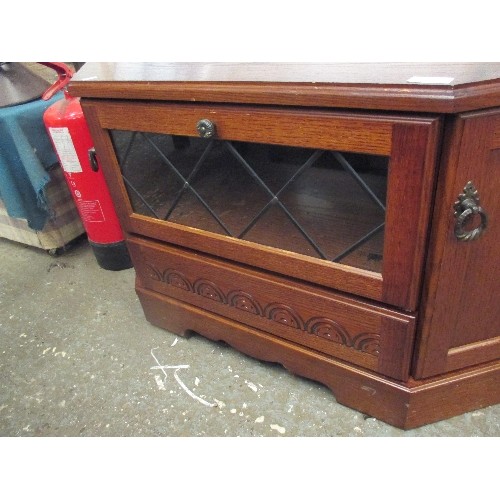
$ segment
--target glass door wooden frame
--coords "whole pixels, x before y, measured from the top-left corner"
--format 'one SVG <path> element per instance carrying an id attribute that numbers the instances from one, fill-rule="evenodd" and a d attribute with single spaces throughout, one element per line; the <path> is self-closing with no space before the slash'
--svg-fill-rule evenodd
<path id="1" fill-rule="evenodd" d="M 83 103 L 84 112 L 95 139 L 95 147 L 117 209 L 124 231 L 156 239 L 248 265 L 389 304 L 407 311 L 415 311 L 418 307 L 429 220 L 433 201 L 436 159 L 438 148 L 437 139 L 441 125 L 440 120 L 433 116 L 378 115 L 309 109 L 169 103 L 132 101 L 98 101 L 98 106 L 90 99 Z M 381 274 L 298 254 L 147 217 L 133 212 L 108 131 L 114 129 L 197 137 L 196 123 L 204 117 L 216 123 L 218 138 L 229 140 L 297 146 L 390 156 L 389 166 L 383 270 Z"/>

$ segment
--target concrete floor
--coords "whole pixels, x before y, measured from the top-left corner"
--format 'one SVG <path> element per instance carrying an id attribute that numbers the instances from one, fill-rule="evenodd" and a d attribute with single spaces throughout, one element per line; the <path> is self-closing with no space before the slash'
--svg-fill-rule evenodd
<path id="1" fill-rule="evenodd" d="M 98 266 L 88 243 L 84 240 L 59 257 L 52 257 L 44 251 L 0 238 L 0 436 L 355 436 L 500 436 L 500 404 L 406 432 L 338 404 L 329 390 L 320 384 L 291 375 L 281 366 L 257 361 L 226 346 L 215 343 L 196 335 L 186 340 L 151 325 L 145 320 L 134 290 L 134 270 L 106 271 Z M 164 368 L 164 374 L 159 365 L 183 368 Z"/>

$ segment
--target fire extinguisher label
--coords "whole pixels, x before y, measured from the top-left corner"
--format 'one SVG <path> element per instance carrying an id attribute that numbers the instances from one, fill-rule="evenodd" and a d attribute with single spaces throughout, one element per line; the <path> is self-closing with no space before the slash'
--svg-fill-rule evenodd
<path id="1" fill-rule="evenodd" d="M 86 201 L 80 199 L 78 202 L 79 211 L 84 222 L 105 222 L 105 217 L 100 204 L 99 200 L 84 200 Z"/>
<path id="2" fill-rule="evenodd" d="M 53 128 L 49 126 L 49 130 L 63 170 L 69 173 L 75 173 L 82 172 L 82 168 L 75 149 L 70 133 L 68 128 L 64 127 Z"/>

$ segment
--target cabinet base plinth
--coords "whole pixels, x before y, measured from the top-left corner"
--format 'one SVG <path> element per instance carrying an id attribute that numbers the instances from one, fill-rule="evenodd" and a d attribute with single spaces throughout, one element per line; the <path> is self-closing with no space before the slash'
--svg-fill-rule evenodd
<path id="1" fill-rule="evenodd" d="M 412 379 L 405 384 L 356 367 L 245 325 L 143 288 L 137 282 L 136 289 L 147 320 L 157 326 L 179 335 L 186 335 L 192 331 L 216 341 L 223 341 L 239 351 L 261 360 L 278 363 L 293 373 L 322 383 L 329 387 L 339 403 L 369 415 L 401 429 L 410 429 L 455 416 L 473 410 L 500 403 L 500 361 L 430 379 L 418 381 Z"/>

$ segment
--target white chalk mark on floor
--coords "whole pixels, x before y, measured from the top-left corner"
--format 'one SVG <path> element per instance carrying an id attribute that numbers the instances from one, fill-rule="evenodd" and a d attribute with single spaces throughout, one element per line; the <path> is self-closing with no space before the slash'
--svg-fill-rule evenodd
<path id="1" fill-rule="evenodd" d="M 277 431 L 281 434 L 284 434 L 286 430 L 285 428 L 280 426 L 276 424 L 272 424 L 271 423 L 270 428 Z"/>
<path id="2" fill-rule="evenodd" d="M 162 380 L 160 375 L 155 375 L 155 380 L 158 386 L 158 389 L 161 390 L 166 390 L 166 388 L 163 380 Z"/>
<path id="3" fill-rule="evenodd" d="M 178 341 L 178 340 L 177 336 L 171 345 L 171 347 L 175 346 Z"/>
<path id="4" fill-rule="evenodd" d="M 155 361 L 158 364 L 150 369 L 160 369 L 164 375 L 164 381 L 167 377 L 167 369 L 174 369 L 174 377 L 177 382 L 181 387 L 189 396 L 203 404 L 210 407 L 214 407 L 218 406 L 217 403 L 211 403 L 203 399 L 195 394 L 183 383 L 178 374 L 178 371 L 182 369 L 189 369 L 189 365 L 176 365 L 172 366 L 168 365 L 162 365 L 154 354 L 153 351 L 158 348 L 151 349 L 151 354 Z"/>
<path id="5" fill-rule="evenodd" d="M 245 383 L 252 391 L 257 392 L 258 389 L 256 385 L 251 382 L 250 382 L 246 380 L 245 379 Z"/>

